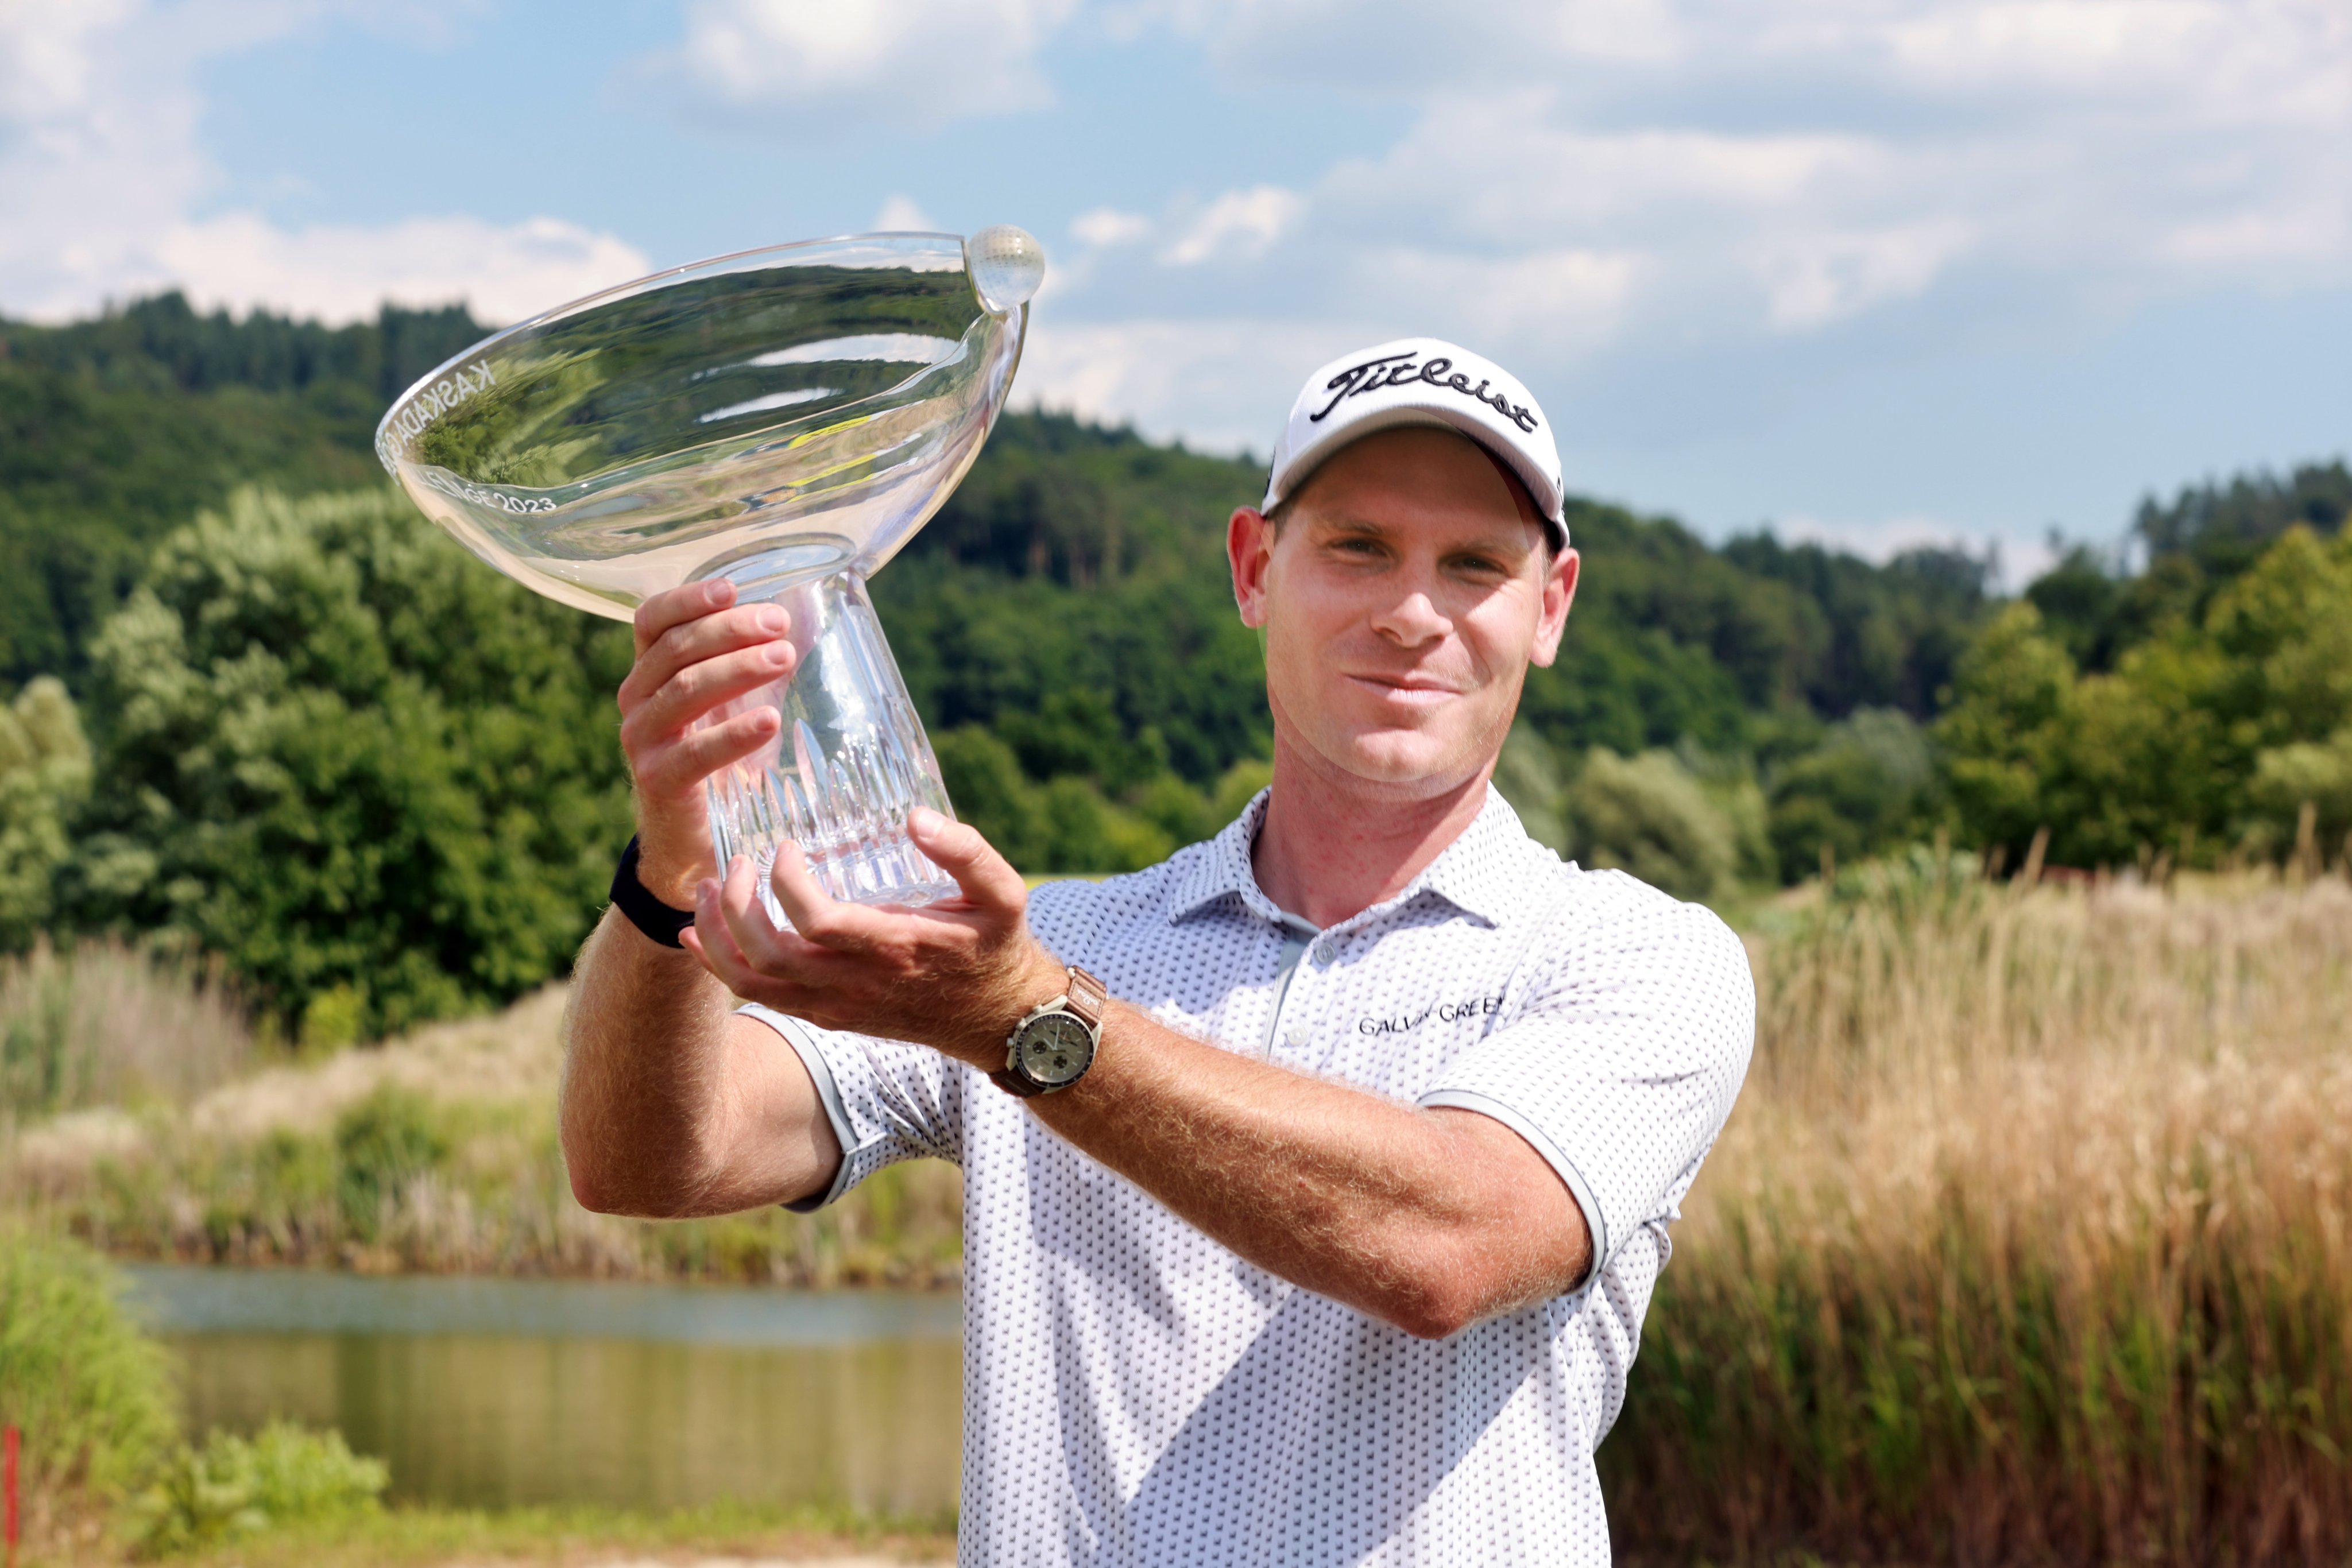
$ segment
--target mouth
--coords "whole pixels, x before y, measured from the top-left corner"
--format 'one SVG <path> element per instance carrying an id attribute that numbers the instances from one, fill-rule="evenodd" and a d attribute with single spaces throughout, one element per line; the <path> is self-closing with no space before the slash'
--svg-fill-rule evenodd
<path id="1" fill-rule="evenodd" d="M 1433 677 L 1419 675 L 1391 675 L 1348 673 L 1345 676 L 1347 680 L 1383 700 L 1412 707 L 1431 707 L 1464 695 L 1455 685 Z"/>

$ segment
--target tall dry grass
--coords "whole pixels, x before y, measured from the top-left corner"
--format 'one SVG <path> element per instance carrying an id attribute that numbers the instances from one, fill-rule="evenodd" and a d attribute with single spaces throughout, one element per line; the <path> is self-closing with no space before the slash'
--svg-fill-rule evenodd
<path id="1" fill-rule="evenodd" d="M 0 959 L 0 1118 L 21 1121 L 55 1112 L 159 1097 L 184 1102 L 240 1072 L 253 1055 L 253 1036 L 247 1019 L 215 967 L 152 955 L 113 941 L 91 939 L 58 952 L 45 937 L 28 954 Z"/>
<path id="2" fill-rule="evenodd" d="M 2016 895 L 1926 856 L 1872 874 L 1754 941 L 1760 1036 L 1748 1092 L 1696 1189 L 1656 1300 L 1623 1420 L 1602 1449 L 1620 1546 L 1635 1555 L 1746 1559 L 1799 1550 L 1841 1560 L 1963 1563 L 2344 1563 L 2352 1545 L 2352 892 L 2345 883 L 2212 884 L 2175 894 L 2129 884 Z"/>

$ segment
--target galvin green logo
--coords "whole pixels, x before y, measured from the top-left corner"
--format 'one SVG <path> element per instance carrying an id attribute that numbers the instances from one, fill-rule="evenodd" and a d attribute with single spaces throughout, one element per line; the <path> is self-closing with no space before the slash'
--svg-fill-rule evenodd
<path id="1" fill-rule="evenodd" d="M 1409 1032 L 1433 1018 L 1447 1023 L 1467 1019 L 1490 1017 L 1501 1009 L 1503 996 L 1496 995 L 1433 1004 L 1417 1014 L 1381 1019 L 1361 1018 L 1357 1025 L 1360 1035 L 1379 1036 Z"/>

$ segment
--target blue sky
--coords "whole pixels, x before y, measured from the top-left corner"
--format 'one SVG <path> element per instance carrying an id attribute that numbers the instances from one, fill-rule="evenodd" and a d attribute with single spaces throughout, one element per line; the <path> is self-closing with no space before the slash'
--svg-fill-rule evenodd
<path id="1" fill-rule="evenodd" d="M 2111 541 L 2140 496 L 2215 474 L 2340 455 L 2352 446 L 2352 16 L 2343 0 L 1490 0 L 1477 7 L 1331 0 L 690 0 L 667 5 L 351 0 L 0 0 L 0 313 L 55 319 L 167 285 L 210 302 L 351 319 L 388 297 L 510 318 L 647 269 L 737 247 L 871 227 L 1023 224 L 1044 240 L 1053 268 L 1017 395 L 1218 448 L 1265 451 L 1301 375 L 1355 345 L 1412 331 L 1452 336 L 1510 364 L 1546 402 L 1574 488 L 1683 517 L 1713 538 L 1761 524 L 1879 555 L 1914 542 L 1999 542 L 2013 578 L 2042 559 L 2047 531 Z"/>

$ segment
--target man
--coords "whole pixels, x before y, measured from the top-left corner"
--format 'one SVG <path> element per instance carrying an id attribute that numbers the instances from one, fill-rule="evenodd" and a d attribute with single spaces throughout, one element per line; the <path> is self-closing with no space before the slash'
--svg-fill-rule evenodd
<path id="1" fill-rule="evenodd" d="M 1553 661 L 1578 580 L 1553 437 L 1533 397 L 1501 369 L 1449 343 L 1408 339 L 1336 361 L 1308 380 L 1276 449 L 1265 504 L 1232 515 L 1227 549 L 1242 619 L 1265 632 L 1274 783 L 1221 835 L 1129 877 L 1024 886 L 973 829 L 924 812 L 908 831 L 965 896 L 921 912 L 832 904 L 788 852 L 771 880 L 792 926 L 772 925 L 746 864 L 714 882 L 701 780 L 774 737 L 772 711 L 693 729 L 697 718 L 790 667 L 782 615 L 703 583 L 647 601 L 620 706 L 641 807 L 640 849 L 581 961 L 570 1021 L 562 1129 L 575 1191 L 590 1208 L 666 1217 L 826 1203 L 890 1161 L 938 1155 L 963 1166 L 967 1255 L 961 1560 L 968 1563 L 1603 1563 L 1610 1551 L 1591 1451 L 1616 1416 L 1675 1207 L 1731 1108 L 1752 1045 L 1753 990 L 1741 944 L 1713 916 L 1614 873 L 1581 872 L 1528 839 L 1489 781 L 1528 666 Z"/>

